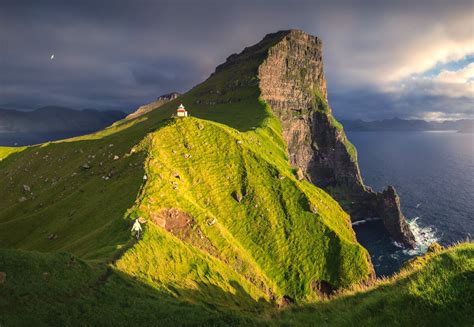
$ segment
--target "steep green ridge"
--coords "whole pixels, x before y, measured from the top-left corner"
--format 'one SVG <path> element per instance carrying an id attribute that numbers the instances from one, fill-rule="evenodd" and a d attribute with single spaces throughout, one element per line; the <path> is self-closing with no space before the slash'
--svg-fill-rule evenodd
<path id="1" fill-rule="evenodd" d="M 120 271 L 139 280 L 155 289 L 191 302 L 206 303 L 221 307 L 255 311 L 284 295 L 307 300 L 317 297 L 313 284 L 323 279 L 335 287 L 344 287 L 366 280 L 372 273 L 367 253 L 356 241 L 347 215 L 327 194 L 308 183 L 298 181 L 288 162 L 278 122 L 263 104 L 255 100 L 253 108 L 265 118 L 260 127 L 241 132 L 226 125 L 192 118 L 173 120 L 165 119 L 171 109 L 164 108 L 136 121 L 118 123 L 106 130 L 88 136 L 26 148 L 23 152 L 11 154 L 0 163 L 1 192 L 6 204 L 0 212 L 1 247 L 45 251 L 68 251 L 95 262 L 108 262 L 127 245 L 129 237 L 127 217 L 145 216 L 149 221 L 144 239 L 125 253 L 115 266 Z M 194 223 L 186 239 L 153 224 L 150 218 L 162 208 L 177 208 L 192 216 Z M 179 178 L 177 189 L 173 189 L 177 174 Z M 148 177 L 144 184 L 143 175 Z"/>
<path id="2" fill-rule="evenodd" d="M 380 281 L 373 287 L 344 294 L 330 301 L 284 311 L 278 318 L 282 325 L 354 326 L 471 326 L 474 322 L 474 315 L 472 311 L 474 304 L 474 243 L 464 243 L 439 252 L 429 253 L 423 257 L 417 258 L 412 264 L 408 264 L 400 273 L 387 280 Z"/>
<path id="3" fill-rule="evenodd" d="M 160 210 L 176 208 L 192 216 L 194 223 L 188 227 L 181 226 L 180 231 L 190 234 L 183 238 L 188 247 L 198 248 L 206 254 L 217 258 L 237 272 L 255 288 L 261 291 L 254 294 L 267 299 L 273 295 L 279 296 L 288 295 L 297 298 L 315 297 L 311 284 L 323 280 L 336 287 L 346 287 L 367 277 L 370 273 L 366 251 L 356 242 L 348 217 L 334 200 L 322 191 L 296 179 L 287 161 L 265 155 L 269 147 L 260 148 L 262 131 L 250 131 L 244 134 L 226 126 L 192 118 L 173 120 L 165 127 L 149 135 L 143 144 L 150 149 L 150 156 L 146 164 L 146 172 L 148 179 L 137 207 L 132 210 L 134 216 L 141 216 L 150 221 L 160 216 Z M 150 238 L 160 235 L 154 242 L 147 242 L 148 237 L 120 260 L 117 266 L 132 275 L 140 275 L 144 280 L 157 278 L 162 283 L 172 281 L 176 287 L 187 282 L 188 272 L 185 268 L 181 275 L 176 264 L 176 251 L 165 257 L 158 248 L 155 252 L 149 245 L 157 242 L 169 232 L 152 227 L 146 230 Z M 191 283 L 208 279 L 213 283 L 210 277 L 191 274 Z M 144 263 L 161 269 L 144 272 L 140 269 Z"/>
<path id="4" fill-rule="evenodd" d="M 318 285 L 324 281 L 336 289 L 371 279 L 373 271 L 366 251 L 357 243 L 348 217 L 336 202 L 323 191 L 306 182 L 298 181 L 289 162 L 278 119 L 274 117 L 270 108 L 260 101 L 256 75 L 258 67 L 269 47 L 282 37 L 277 35 L 256 46 L 244 50 L 244 60 L 220 66 L 210 78 L 179 98 L 133 120 L 125 120 L 95 134 L 26 148 L 22 152 L 10 154 L 0 162 L 0 197 L 4 200 L 0 215 L 0 247 L 44 251 L 68 251 L 84 259 L 100 262 L 109 262 L 125 251 L 123 256 L 116 264 L 117 268 L 151 286 L 191 301 L 218 302 L 214 305 L 234 306 L 231 299 L 215 301 L 214 293 L 219 289 L 233 293 L 241 288 L 254 300 L 276 301 L 284 295 L 300 300 L 310 300 L 317 297 Z M 192 223 L 172 232 L 153 222 L 161 213 L 160 209 L 175 209 L 191 218 Z M 128 251 L 130 218 L 145 217 L 149 223 L 144 239 Z M 178 105 L 181 101 L 192 115 L 203 119 L 168 120 Z M 186 295 L 184 290 L 205 284 L 201 291 Z"/>
<path id="5" fill-rule="evenodd" d="M 472 281 L 474 277 L 474 244 L 465 243 L 446 250 L 428 255 L 389 280 L 381 281 L 371 287 L 339 295 L 331 300 L 282 310 L 266 307 L 261 311 L 246 313 L 230 310 L 226 312 L 212 310 L 212 306 L 182 302 L 174 297 L 151 287 L 115 270 L 105 271 L 98 266 L 89 264 L 66 253 L 42 253 L 13 250 L 0 250 L 0 265 L 6 272 L 4 279 L 0 279 L 0 324 L 7 326 L 82 326 L 86 325 L 123 326 L 138 324 L 142 326 L 171 325 L 248 326 L 252 325 L 267 326 L 418 326 L 472 326 L 474 319 L 472 312 L 474 290 Z M 245 297 L 241 290 L 233 295 L 216 288 L 216 297 Z M 253 306 L 262 308 L 258 302 L 253 302 Z M 199 289 L 187 290 L 191 294 Z"/>
<path id="6" fill-rule="evenodd" d="M 257 70 L 268 48 L 283 37 L 277 33 L 216 69 L 210 78 L 187 93 L 136 119 L 120 121 L 100 132 L 71 139 L 18 149 L 0 148 L 0 274 L 0 282 L 0 317 L 6 324 L 92 324 L 128 325 L 132 323 L 153 324 L 223 324 L 275 323 L 271 317 L 300 321 L 305 318 L 305 310 L 289 318 L 276 313 L 275 304 L 283 299 L 309 305 L 334 289 L 344 289 L 372 281 L 373 271 L 367 251 L 357 243 L 348 216 L 326 192 L 299 178 L 290 163 L 279 120 L 274 116 L 270 107 L 260 99 Z M 146 219 L 144 236 L 138 243 L 131 240 L 130 229 L 132 220 L 138 217 Z M 182 119 L 171 118 L 181 101 L 194 116 Z"/>

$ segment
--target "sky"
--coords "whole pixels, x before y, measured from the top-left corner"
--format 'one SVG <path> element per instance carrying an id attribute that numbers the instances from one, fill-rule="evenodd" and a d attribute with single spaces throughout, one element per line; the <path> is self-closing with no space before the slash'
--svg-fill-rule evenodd
<path id="1" fill-rule="evenodd" d="M 115 109 L 131 111 L 165 93 L 173 91 L 185 92 L 208 77 L 229 55 L 258 42 L 268 33 L 293 28 L 301 29 L 322 39 L 324 64 L 330 104 L 337 118 L 371 120 L 397 117 L 436 120 L 474 118 L 474 1 L 439 0 L 385 1 L 321 1 L 237 0 L 109 1 L 105 0 L 59 1 L 0 0 L 0 107 L 27 110 L 46 105 L 57 105 L 75 108 Z"/>

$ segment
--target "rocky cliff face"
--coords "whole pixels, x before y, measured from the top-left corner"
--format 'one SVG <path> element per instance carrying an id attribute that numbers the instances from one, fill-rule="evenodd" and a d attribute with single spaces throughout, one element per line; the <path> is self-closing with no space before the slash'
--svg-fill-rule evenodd
<path id="1" fill-rule="evenodd" d="M 268 44 L 271 39 L 271 45 L 264 54 L 264 60 L 258 67 L 259 86 L 261 93 L 261 98 L 267 102 L 281 122 L 291 161 L 294 166 L 302 169 L 307 179 L 314 184 L 328 191 L 350 215 L 354 222 L 368 217 L 380 217 L 394 240 L 410 247 L 415 246 L 415 240 L 400 209 L 399 198 L 392 186 L 382 193 L 376 193 L 364 185 L 358 167 L 356 150 L 348 140 L 340 124 L 334 119 L 327 101 L 327 94 L 322 57 L 322 43 L 318 38 L 297 30 L 290 30 L 267 35 L 260 44 Z M 257 45 L 247 49 L 247 56 L 252 48 L 261 50 L 262 46 Z M 239 61 L 239 55 L 232 57 L 230 61 Z"/>

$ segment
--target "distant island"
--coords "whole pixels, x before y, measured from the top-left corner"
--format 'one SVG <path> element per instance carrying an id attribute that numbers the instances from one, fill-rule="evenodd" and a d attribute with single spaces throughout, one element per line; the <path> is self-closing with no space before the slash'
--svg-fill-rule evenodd
<path id="1" fill-rule="evenodd" d="M 55 106 L 46 106 L 35 110 L 29 111 L 21 111 L 5 109 L 0 109 L 0 133 L 47 133 L 70 132 L 87 132 L 99 130 L 126 116 L 124 112 L 116 110 L 101 111 L 92 109 L 75 110 L 70 108 Z"/>
<path id="2" fill-rule="evenodd" d="M 392 118 L 394 119 L 388 119 L 371 121 L 357 120 L 340 120 L 346 131 L 408 131 L 406 132 L 415 131 L 445 131 L 449 130 L 453 131 L 457 131 L 461 133 L 474 133 L 474 119 L 467 119 L 444 121 L 428 121 L 417 119 L 410 120 L 408 119 Z"/>

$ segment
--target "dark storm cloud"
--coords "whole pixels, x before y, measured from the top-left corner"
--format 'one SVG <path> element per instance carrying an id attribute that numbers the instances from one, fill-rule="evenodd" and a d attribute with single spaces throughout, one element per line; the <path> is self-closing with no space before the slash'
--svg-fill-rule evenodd
<path id="1" fill-rule="evenodd" d="M 325 64 L 331 104 L 339 117 L 414 116 L 442 103 L 451 109 L 454 105 L 466 105 L 460 99 L 438 96 L 432 101 L 433 96 L 421 95 L 417 97 L 407 93 L 388 91 L 391 75 L 397 81 L 405 77 L 405 72 L 414 71 L 430 64 L 421 60 L 429 56 L 426 42 L 431 44 L 442 36 L 461 44 L 466 38 L 458 24 L 472 6 L 470 1 L 417 1 L 393 1 L 386 3 L 379 1 L 329 1 L 323 2 L 303 1 L 84 1 L 1 1 L 0 6 L 0 103 L 15 103 L 27 108 L 48 104 L 55 104 L 76 107 L 115 108 L 131 110 L 161 94 L 172 91 L 185 91 L 206 78 L 229 55 L 257 42 L 267 33 L 290 28 L 300 28 L 323 39 Z M 49 59 L 54 52 L 55 60 Z"/>

